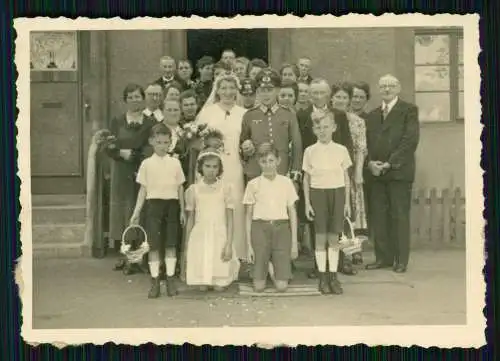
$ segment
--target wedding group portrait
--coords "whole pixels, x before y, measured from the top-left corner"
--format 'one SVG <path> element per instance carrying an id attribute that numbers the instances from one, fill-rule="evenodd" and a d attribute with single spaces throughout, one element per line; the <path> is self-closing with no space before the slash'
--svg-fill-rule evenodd
<path id="1" fill-rule="evenodd" d="M 29 31 L 29 184 L 30 214 L 31 326 L 34 330 L 159 328 L 467 325 L 468 319 L 468 292 L 469 182 L 468 174 L 470 124 L 478 125 L 480 120 L 466 117 L 476 100 L 470 98 L 469 86 L 476 88 L 467 54 L 477 49 L 464 26 L 432 23 L 408 26 L 395 22 L 393 26 L 363 26 L 266 27 L 122 29 L 38 29 Z"/>

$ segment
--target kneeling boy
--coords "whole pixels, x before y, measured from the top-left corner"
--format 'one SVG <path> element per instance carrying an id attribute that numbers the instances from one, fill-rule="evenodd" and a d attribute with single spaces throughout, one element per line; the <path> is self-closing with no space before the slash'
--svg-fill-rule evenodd
<path id="1" fill-rule="evenodd" d="M 287 289 L 291 274 L 291 259 L 297 258 L 297 218 L 295 206 L 298 197 L 291 179 L 285 176 L 278 174 L 277 170 L 280 160 L 277 149 L 269 143 L 262 143 L 257 150 L 258 163 L 261 169 L 261 175 L 251 180 L 247 185 L 243 201 L 246 207 L 246 235 L 248 244 L 249 258 L 254 264 L 253 280 L 255 291 L 260 292 L 265 289 L 269 261 L 274 265 L 274 280 L 277 291 L 283 292 Z"/>

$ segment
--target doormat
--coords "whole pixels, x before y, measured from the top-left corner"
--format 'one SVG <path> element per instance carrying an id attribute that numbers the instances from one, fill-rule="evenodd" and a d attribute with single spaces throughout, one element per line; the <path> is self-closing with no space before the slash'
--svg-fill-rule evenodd
<path id="1" fill-rule="evenodd" d="M 239 295 L 243 296 L 262 297 L 279 297 L 302 296 L 316 296 L 321 295 L 317 287 L 317 283 L 313 284 L 290 284 L 285 292 L 278 292 L 272 285 L 268 285 L 263 292 L 255 292 L 251 283 L 239 283 Z"/>

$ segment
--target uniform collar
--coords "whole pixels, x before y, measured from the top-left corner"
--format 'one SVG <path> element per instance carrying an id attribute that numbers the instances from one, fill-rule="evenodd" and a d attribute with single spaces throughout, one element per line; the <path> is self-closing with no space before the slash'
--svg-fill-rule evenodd
<path id="1" fill-rule="evenodd" d="M 259 105 L 259 107 L 262 111 L 262 112 L 266 113 L 270 110 L 273 114 L 275 114 L 279 108 L 279 105 L 276 103 L 274 103 L 273 106 L 272 106 L 269 108 L 264 105 Z"/>
<path id="2" fill-rule="evenodd" d="M 162 76 L 163 81 L 166 82 L 170 82 L 174 80 L 175 76 L 174 75 L 172 76 L 169 78 L 168 78 L 164 76 Z"/>

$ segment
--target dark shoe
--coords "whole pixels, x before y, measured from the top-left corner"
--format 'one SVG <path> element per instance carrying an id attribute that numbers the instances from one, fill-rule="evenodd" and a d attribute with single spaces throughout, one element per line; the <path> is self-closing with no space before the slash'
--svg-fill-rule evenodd
<path id="1" fill-rule="evenodd" d="M 318 273 L 316 269 L 314 269 L 308 273 L 307 276 L 310 279 L 314 279 L 318 278 Z"/>
<path id="2" fill-rule="evenodd" d="M 356 253 L 352 255 L 352 263 L 355 265 L 359 265 L 363 264 L 363 260 L 362 253 Z"/>
<path id="3" fill-rule="evenodd" d="M 148 294 L 148 298 L 150 299 L 157 298 L 160 296 L 160 282 L 159 278 L 152 278 L 151 281 L 151 288 Z"/>
<path id="4" fill-rule="evenodd" d="M 407 266 L 406 266 L 402 264 L 396 264 L 393 269 L 395 271 L 393 272 L 400 273 L 405 273 L 407 269 Z"/>
<path id="5" fill-rule="evenodd" d="M 126 275 L 133 275 L 133 274 L 137 273 L 135 268 L 132 264 L 126 263 L 123 269 L 123 274 Z"/>
<path id="6" fill-rule="evenodd" d="M 124 259 L 120 259 L 114 266 L 113 270 L 115 271 L 119 271 L 124 269 L 126 262 Z"/>
<path id="7" fill-rule="evenodd" d="M 318 287 L 319 291 L 323 294 L 330 294 L 331 292 L 329 285 L 328 274 L 325 272 L 318 272 L 319 281 L 319 285 Z"/>
<path id="8" fill-rule="evenodd" d="M 330 273 L 329 278 L 329 288 L 332 294 L 336 294 L 338 295 L 343 294 L 343 289 L 340 282 L 337 277 L 337 274 L 335 273 Z"/>
<path id="9" fill-rule="evenodd" d="M 343 274 L 352 276 L 357 274 L 357 270 L 354 269 L 352 263 L 346 260 L 344 260 L 343 266 L 341 270 L 341 271 Z"/>
<path id="10" fill-rule="evenodd" d="M 167 289 L 167 296 L 172 297 L 178 294 L 178 293 L 175 281 L 175 277 L 167 277 L 166 281 Z"/>
<path id="11" fill-rule="evenodd" d="M 377 262 L 369 264 L 367 264 L 365 268 L 368 270 L 373 270 L 386 268 L 390 268 L 393 266 L 382 262 L 378 262 L 377 260 Z"/>

